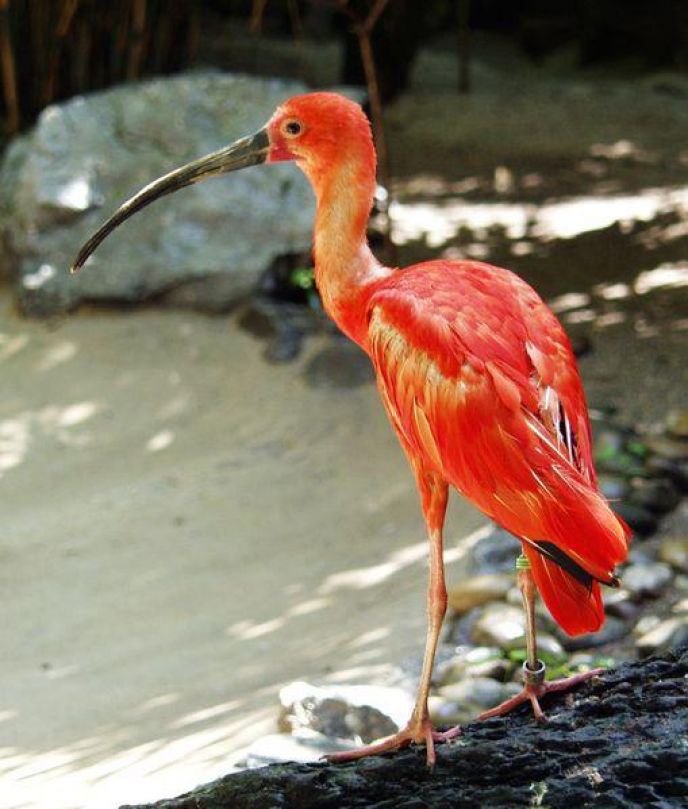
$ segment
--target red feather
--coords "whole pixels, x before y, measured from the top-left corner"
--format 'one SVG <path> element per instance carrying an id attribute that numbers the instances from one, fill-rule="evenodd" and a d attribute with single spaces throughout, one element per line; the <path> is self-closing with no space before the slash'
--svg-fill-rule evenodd
<path id="1" fill-rule="evenodd" d="M 434 261 L 397 272 L 381 282 L 369 300 L 370 327 L 367 348 L 373 360 L 385 406 L 403 444 L 509 532 L 532 542 L 547 540 L 595 579 L 612 582 L 614 567 L 626 557 L 628 531 L 598 491 L 593 464 L 591 435 L 583 389 L 569 341 L 555 316 L 526 283 L 508 271 L 478 262 Z M 586 587 L 558 565 L 528 547 L 536 585 L 555 619 L 570 635 L 597 630 L 604 618 L 598 583 Z"/>

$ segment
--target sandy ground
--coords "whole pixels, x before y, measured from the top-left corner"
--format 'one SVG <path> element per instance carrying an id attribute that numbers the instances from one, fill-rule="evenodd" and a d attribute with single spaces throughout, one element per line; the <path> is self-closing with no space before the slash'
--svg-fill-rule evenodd
<path id="1" fill-rule="evenodd" d="M 106 807 L 169 796 L 227 771 L 232 752 L 275 726 L 278 687 L 294 679 L 357 681 L 385 682 L 394 663 L 421 650 L 424 627 L 425 542 L 412 479 L 370 384 L 353 390 L 309 387 L 302 372 L 309 356 L 288 367 L 268 367 L 260 356 L 262 345 L 224 320 L 177 312 L 83 313 L 51 327 L 17 319 L 4 296 L 0 312 L 0 359 L 4 393 L 0 413 L 0 455 L 4 528 L 0 537 L 3 666 L 0 672 L 1 807 Z M 469 533 L 483 521 L 467 506 L 456 502 L 451 520 L 453 537 Z"/>

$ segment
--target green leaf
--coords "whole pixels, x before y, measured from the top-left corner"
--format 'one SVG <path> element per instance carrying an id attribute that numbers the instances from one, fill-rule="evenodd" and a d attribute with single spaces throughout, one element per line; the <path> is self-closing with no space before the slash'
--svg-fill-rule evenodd
<path id="1" fill-rule="evenodd" d="M 290 283 L 295 287 L 308 291 L 314 288 L 315 284 L 314 277 L 314 268 L 297 268 L 292 271 L 290 277 Z"/>

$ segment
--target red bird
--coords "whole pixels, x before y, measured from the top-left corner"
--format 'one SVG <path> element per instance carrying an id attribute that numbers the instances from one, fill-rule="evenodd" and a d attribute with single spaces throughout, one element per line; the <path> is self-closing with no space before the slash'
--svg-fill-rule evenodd
<path id="1" fill-rule="evenodd" d="M 597 631 L 605 620 L 599 584 L 617 585 L 613 568 L 626 558 L 629 532 L 599 492 L 593 464 L 590 427 L 583 389 L 570 344 L 560 323 L 531 287 L 513 273 L 481 262 L 436 260 L 397 270 L 380 265 L 367 246 L 366 229 L 376 185 L 376 156 L 367 119 L 358 105 L 337 94 L 317 93 L 293 97 L 277 109 L 264 130 L 176 170 L 147 186 L 118 210 L 83 247 L 71 271 L 76 271 L 111 230 L 153 200 L 199 180 L 256 164 L 292 160 L 304 171 L 315 191 L 317 208 L 314 238 L 315 277 L 325 310 L 342 331 L 366 351 L 374 366 L 381 400 L 415 475 L 429 538 L 428 628 L 423 666 L 415 708 L 407 726 L 392 737 L 357 751 L 330 756 L 340 761 L 394 749 L 412 742 L 426 744 L 428 764 L 435 763 L 434 742 L 456 736 L 458 728 L 440 734 L 432 729 L 427 704 L 434 657 L 447 602 L 443 561 L 443 528 L 450 485 L 497 523 L 521 539 L 524 554 L 518 564 L 528 629 L 523 692 L 480 718 L 503 713 L 529 699 L 538 718 L 543 718 L 537 699 L 548 691 L 563 690 L 596 674 L 598 670 L 551 683 L 544 682 L 545 667 L 537 657 L 533 602 L 536 587 L 556 622 L 570 635 Z"/>

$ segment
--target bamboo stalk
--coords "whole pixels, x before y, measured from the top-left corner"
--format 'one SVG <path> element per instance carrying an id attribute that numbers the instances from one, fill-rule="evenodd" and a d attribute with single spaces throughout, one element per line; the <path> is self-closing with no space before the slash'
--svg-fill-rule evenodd
<path id="1" fill-rule="evenodd" d="M 62 12 L 55 31 L 57 37 L 63 38 L 68 34 L 71 24 L 80 2 L 80 0 L 65 0 L 65 4 L 63 7 Z"/>
<path id="2" fill-rule="evenodd" d="M 187 62 L 198 37 L 198 0 L 184 0 L 174 3 L 161 0 L 14 0 L 0 0 L 0 114 L 9 131 L 17 131 L 21 121 L 31 120 L 42 107 L 57 99 L 138 77 L 147 71 L 168 72 L 176 70 Z"/>
<path id="3" fill-rule="evenodd" d="M 343 12 L 347 14 L 352 21 L 352 28 L 357 37 L 366 80 L 372 125 L 378 157 L 378 176 L 388 195 L 387 199 L 383 205 L 379 206 L 384 218 L 383 236 L 385 252 L 389 263 L 396 263 L 396 249 L 391 237 L 391 223 L 388 213 L 389 196 L 391 188 L 388 153 L 384 125 L 384 120 L 374 57 L 370 36 L 389 0 L 375 0 L 365 19 L 361 20 L 351 8 L 348 0 L 339 0 L 339 5 Z"/>
<path id="4" fill-rule="evenodd" d="M 361 29 L 359 34 L 359 46 L 367 84 L 371 115 L 375 137 L 381 178 L 384 186 L 389 187 L 388 155 L 384 130 L 382 107 L 372 47 L 369 34 L 365 29 Z"/>
<path id="5" fill-rule="evenodd" d="M 27 16 L 28 30 L 30 34 L 29 41 L 32 47 L 31 70 L 27 79 L 28 89 L 27 100 L 32 108 L 40 97 L 44 74 L 44 54 L 42 33 L 43 25 L 43 13 L 45 6 L 43 2 L 24 3 L 24 12 Z"/>
<path id="6" fill-rule="evenodd" d="M 201 27 L 200 17 L 196 6 L 192 5 L 189 22 L 189 27 L 187 37 L 187 60 L 190 62 L 194 60 L 198 51 Z"/>
<path id="7" fill-rule="evenodd" d="M 71 23 L 78 8 L 80 0 L 65 0 L 55 31 L 55 35 L 52 43 L 48 69 L 48 73 L 41 98 L 42 104 L 47 104 L 54 100 L 57 86 L 57 77 L 62 47 L 64 41 L 69 31 Z"/>
<path id="8" fill-rule="evenodd" d="M 17 89 L 17 77 L 14 53 L 12 44 L 9 15 L 9 0 L 0 0 L 0 58 L 2 66 L 2 72 L 3 90 L 5 98 L 7 111 L 7 118 L 6 127 L 9 134 L 13 134 L 19 129 L 20 113 Z"/>
<path id="9" fill-rule="evenodd" d="M 470 0 L 458 0 L 458 19 L 457 40 L 459 65 L 458 76 L 458 89 L 460 93 L 469 93 L 470 89 L 470 29 L 469 25 L 470 11 Z"/>
<path id="10" fill-rule="evenodd" d="M 126 76 L 128 80 L 133 80 L 141 75 L 146 19 L 146 0 L 134 0 L 132 15 L 132 35 L 133 39 L 130 52 L 130 58 L 128 63 Z"/>
<path id="11" fill-rule="evenodd" d="M 388 0 L 377 0 L 366 18 L 363 25 L 367 33 L 370 34 L 387 4 Z"/>
<path id="12" fill-rule="evenodd" d="M 249 25 L 249 29 L 250 33 L 255 34 L 261 33 L 263 16 L 267 4 L 267 0 L 253 0 L 252 10 Z"/>
<path id="13" fill-rule="evenodd" d="M 303 36 L 303 27 L 298 7 L 297 0 L 287 0 L 287 4 L 291 27 L 293 36 L 298 39 Z"/>

